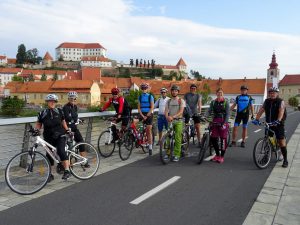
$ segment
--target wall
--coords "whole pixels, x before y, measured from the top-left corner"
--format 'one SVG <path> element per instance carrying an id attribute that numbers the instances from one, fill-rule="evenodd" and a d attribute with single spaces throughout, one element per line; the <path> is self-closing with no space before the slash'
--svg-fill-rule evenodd
<path id="1" fill-rule="evenodd" d="M 287 104 L 289 98 L 300 94 L 300 85 L 291 85 L 283 86 L 285 85 L 280 85 L 280 92 L 279 94 L 282 99 L 283 97 L 283 99 Z M 298 97 L 298 100 L 300 100 L 300 97 Z"/>

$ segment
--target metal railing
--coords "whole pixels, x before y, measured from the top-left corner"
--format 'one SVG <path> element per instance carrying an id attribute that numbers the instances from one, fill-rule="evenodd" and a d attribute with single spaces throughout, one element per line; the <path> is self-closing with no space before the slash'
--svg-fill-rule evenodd
<path id="1" fill-rule="evenodd" d="M 0 169 L 5 168 L 8 162 L 13 156 L 19 152 L 28 150 L 32 141 L 28 132 L 30 125 L 34 125 L 38 117 L 23 117 L 25 118 L 20 118 L 0 119 Z M 107 117 L 115 115 L 115 111 L 110 111 L 108 112 L 103 112 L 79 113 L 79 118 L 83 118 L 86 122 L 82 125 L 79 125 L 78 127 L 84 137 L 85 141 L 89 142 L 96 146 L 100 133 L 107 128 L 108 124 L 104 123 L 103 117 Z M 256 113 L 261 105 L 255 105 L 255 111 Z M 207 110 L 209 106 L 203 106 L 203 111 Z M 137 114 L 137 110 L 133 110 L 133 114 Z M 153 122 L 156 124 L 156 121 Z M 157 112 L 157 110 L 154 111 Z"/>

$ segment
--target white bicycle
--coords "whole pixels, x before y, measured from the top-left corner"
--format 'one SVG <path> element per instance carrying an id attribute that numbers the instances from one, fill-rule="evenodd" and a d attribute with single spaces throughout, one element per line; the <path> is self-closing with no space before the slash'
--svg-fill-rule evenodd
<path id="1" fill-rule="evenodd" d="M 40 132 L 31 126 L 28 131 L 30 135 L 36 138 L 35 142 L 29 151 L 25 151 L 17 154 L 9 161 L 5 171 L 5 179 L 7 184 L 11 190 L 19 194 L 28 195 L 38 192 L 46 185 L 51 172 L 51 168 L 50 163 L 46 156 L 37 150 L 38 145 L 43 147 L 50 156 L 56 163 L 60 163 L 60 159 L 57 153 L 57 149 L 40 137 Z M 84 180 L 89 179 L 95 175 L 98 170 L 100 163 L 100 158 L 97 150 L 90 143 L 82 142 L 78 143 L 73 146 L 69 146 L 68 143 L 73 143 L 73 132 L 69 134 L 63 135 L 67 139 L 65 148 L 70 162 L 70 171 L 72 175 L 78 179 Z M 84 150 L 80 155 L 80 149 L 84 149 Z"/>

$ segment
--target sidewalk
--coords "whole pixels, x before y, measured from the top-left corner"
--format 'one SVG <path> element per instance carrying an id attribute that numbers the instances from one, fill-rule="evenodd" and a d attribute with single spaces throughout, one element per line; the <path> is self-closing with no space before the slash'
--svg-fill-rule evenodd
<path id="1" fill-rule="evenodd" d="M 282 162 L 278 162 L 272 171 L 248 215 L 243 225 L 300 225 L 300 138 L 299 140 L 300 132 L 300 124 L 298 126 L 288 143 L 288 155 L 289 167 L 285 169 L 281 167 Z"/>

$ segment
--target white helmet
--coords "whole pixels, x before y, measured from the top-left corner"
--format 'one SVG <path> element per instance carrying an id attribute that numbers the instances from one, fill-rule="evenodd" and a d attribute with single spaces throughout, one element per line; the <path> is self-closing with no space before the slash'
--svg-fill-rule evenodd
<path id="1" fill-rule="evenodd" d="M 48 101 L 53 101 L 58 102 L 58 98 L 57 95 L 53 94 L 48 94 L 45 99 L 46 103 Z"/>
<path id="2" fill-rule="evenodd" d="M 73 91 L 70 91 L 68 94 L 68 98 L 77 98 L 78 96 L 77 92 Z"/>
<path id="3" fill-rule="evenodd" d="M 160 92 L 168 92 L 167 88 L 164 88 L 164 87 L 160 89 Z"/>

